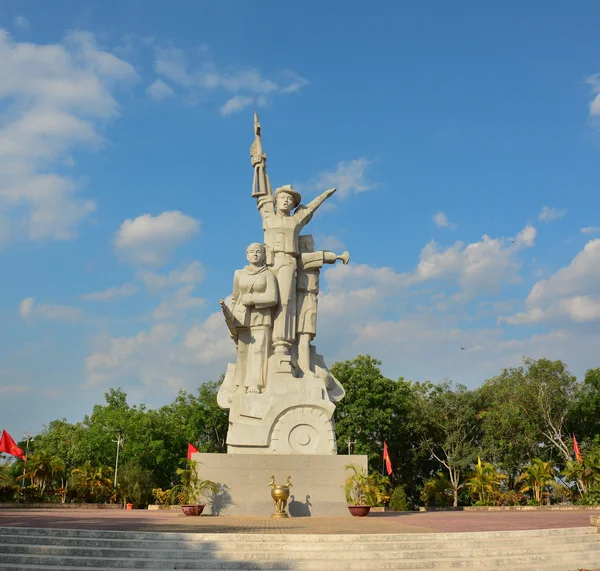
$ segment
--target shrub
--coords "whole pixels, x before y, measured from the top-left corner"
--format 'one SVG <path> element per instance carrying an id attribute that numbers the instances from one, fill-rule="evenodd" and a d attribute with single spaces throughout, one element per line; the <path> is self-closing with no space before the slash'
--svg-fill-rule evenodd
<path id="1" fill-rule="evenodd" d="M 403 486 L 397 486 L 393 491 L 390 498 L 389 505 L 390 508 L 395 511 L 408 511 L 408 504 L 405 492 Z"/>
<path id="2" fill-rule="evenodd" d="M 600 505 L 600 485 L 590 488 L 577 502 L 577 504 L 582 505 Z"/>
<path id="3" fill-rule="evenodd" d="M 440 471 L 436 475 L 425 482 L 420 494 L 420 498 L 424 505 L 428 507 L 434 506 L 437 507 L 446 507 L 452 505 L 453 501 L 453 492 L 451 483 Z"/>
<path id="4" fill-rule="evenodd" d="M 160 488 L 152 489 L 152 494 L 155 500 L 156 505 L 166 507 L 174 503 L 175 503 L 175 497 L 174 489 L 164 490 Z"/>

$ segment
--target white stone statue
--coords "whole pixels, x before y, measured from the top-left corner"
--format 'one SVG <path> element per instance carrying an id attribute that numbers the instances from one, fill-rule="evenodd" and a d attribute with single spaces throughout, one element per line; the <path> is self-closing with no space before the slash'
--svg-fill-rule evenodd
<path id="1" fill-rule="evenodd" d="M 258 394 L 265 387 L 271 334 L 273 307 L 277 305 L 278 297 L 277 286 L 274 274 L 265 266 L 265 247 L 260 243 L 251 243 L 245 251 L 249 265 L 235 272 L 234 277 L 231 312 L 235 320 L 237 331 L 237 361 L 234 382 L 239 394 L 253 393 Z"/>
<path id="2" fill-rule="evenodd" d="M 324 264 L 333 264 L 338 260 L 342 260 L 345 265 L 349 263 L 349 253 L 345 252 L 339 256 L 329 251 L 315 251 L 314 239 L 312 235 L 301 235 L 299 239 L 299 249 L 301 253 L 298 260 L 297 281 L 297 306 L 298 360 L 298 366 L 305 376 L 311 373 L 310 342 L 316 337 L 316 328 L 318 305 L 319 281 L 320 271 Z"/>
<path id="3" fill-rule="evenodd" d="M 280 294 L 280 303 L 276 311 L 273 334 L 273 344 L 275 352 L 284 355 L 289 355 L 296 336 L 296 281 L 297 263 L 300 253 L 298 241 L 301 229 L 308 223 L 319 206 L 337 190 L 335 188 L 326 191 L 305 206 L 300 204 L 301 196 L 290 184 L 276 189 L 274 196 L 269 195 L 257 197 L 257 205 L 262 218 L 267 259 L 267 264 L 276 275 Z"/>
<path id="4" fill-rule="evenodd" d="M 333 264 L 339 259 L 348 264 L 349 255 L 315 250 L 313 236 L 299 236 L 302 230 L 322 203 L 334 193 L 335 189 L 328 190 L 305 206 L 300 204 L 301 195 L 289 185 L 280 187 L 273 194 L 266 168 L 266 155 L 263 151 L 260 124 L 255 112 L 255 139 L 250 152 L 254 175 L 252 192 L 262 219 L 265 245 L 253 243 L 247 249 L 248 266 L 235 272 L 231 309 L 221 299 L 221 304 L 230 333 L 237 346 L 237 363 L 229 364 L 217 397 L 220 406 L 229 410 L 228 453 L 267 453 L 336 454 L 336 448 L 333 414 L 336 405 L 344 396 L 344 390 L 327 368 L 322 357 L 311 343 L 316 335 L 317 296 L 319 292 L 319 273 L 323 264 Z"/>

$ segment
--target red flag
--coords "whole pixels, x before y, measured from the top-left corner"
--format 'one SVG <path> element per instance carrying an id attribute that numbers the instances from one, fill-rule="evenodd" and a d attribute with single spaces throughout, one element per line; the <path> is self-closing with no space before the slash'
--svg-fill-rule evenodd
<path id="1" fill-rule="evenodd" d="M 392 466 L 390 457 L 388 451 L 386 441 L 384 441 L 383 454 L 383 459 L 385 462 L 388 475 L 391 475 L 392 471 Z"/>
<path id="2" fill-rule="evenodd" d="M 196 448 L 190 443 L 188 443 L 188 449 L 187 456 L 188 460 L 191 460 L 191 457 L 193 453 L 197 453 L 199 452 L 197 448 Z"/>
<path id="3" fill-rule="evenodd" d="M 0 451 L 20 458 L 26 460 L 25 454 L 23 452 L 17 445 L 7 431 L 3 430 L 0 439 Z"/>
<path id="4" fill-rule="evenodd" d="M 574 434 L 573 435 L 573 445 L 575 454 L 578 462 L 582 462 L 582 457 L 577 440 Z"/>

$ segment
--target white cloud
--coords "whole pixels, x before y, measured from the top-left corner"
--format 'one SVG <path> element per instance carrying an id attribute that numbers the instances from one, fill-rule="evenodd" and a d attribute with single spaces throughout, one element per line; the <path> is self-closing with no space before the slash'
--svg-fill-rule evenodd
<path id="1" fill-rule="evenodd" d="M 202 282 L 205 277 L 205 269 L 201 262 L 194 260 L 188 266 L 181 269 L 177 269 L 173 270 L 167 274 L 161 274 L 145 270 L 138 270 L 137 277 L 143 280 L 146 286 L 152 289 L 158 289 L 186 284 L 194 284 Z"/>
<path id="2" fill-rule="evenodd" d="M 167 211 L 155 217 L 149 214 L 145 214 L 134 219 L 126 219 L 122 224 L 115 237 L 115 248 L 119 256 L 135 264 L 154 266 L 161 266 L 168 262 L 173 252 L 176 248 L 189 240 L 200 229 L 200 222 L 189 216 L 177 211 Z"/>
<path id="3" fill-rule="evenodd" d="M 34 297 L 30 297 L 22 300 L 19 307 L 19 313 L 23 318 L 27 318 L 31 316 L 34 304 Z"/>
<path id="4" fill-rule="evenodd" d="M 600 232 L 600 226 L 590 226 L 579 229 L 581 230 L 579 231 L 584 234 L 592 234 Z"/>
<path id="5" fill-rule="evenodd" d="M 29 393 L 33 390 L 31 386 L 25 385 L 0 385 L 0 395 L 4 395 L 3 396 L 11 394 Z"/>
<path id="6" fill-rule="evenodd" d="M 304 87 L 309 84 L 308 80 L 296 73 L 291 71 L 284 71 L 283 74 L 284 78 L 290 82 L 287 85 L 281 89 L 281 93 L 294 93 L 300 91 Z"/>
<path id="7" fill-rule="evenodd" d="M 197 326 L 190 328 L 187 332 L 184 343 L 186 349 L 190 351 L 195 361 L 201 365 L 217 364 L 223 373 L 228 360 L 235 362 L 235 345 L 228 335 L 222 312 L 218 311 L 211 314 L 204 322 Z"/>
<path id="8" fill-rule="evenodd" d="M 104 144 L 102 130 L 107 121 L 118 115 L 118 106 L 113 93 L 120 85 L 137 79 L 137 74 L 131 65 L 99 47 L 93 35 L 86 32 L 73 32 L 67 35 L 62 43 L 43 45 L 13 41 L 6 31 L 0 29 L 0 110 L 0 207 L 14 222 L 11 226 L 12 232 L 23 232 L 31 239 L 71 239 L 76 236 L 78 227 L 96 207 L 94 201 L 77 195 L 83 184 L 77 177 L 63 172 L 74 164 L 73 152 L 83 149 L 96 150 Z"/>
<path id="9" fill-rule="evenodd" d="M 179 313 L 184 312 L 188 315 L 189 310 L 201 308 L 205 305 L 206 300 L 192 295 L 195 285 L 189 285 L 178 289 L 174 292 L 167 295 L 160 305 L 153 311 L 152 317 L 157 320 L 163 320 L 172 318 Z"/>
<path id="10" fill-rule="evenodd" d="M 587 83 L 592 86 L 592 90 L 595 95 L 594 99 L 591 102 L 589 107 L 590 111 L 590 115 L 593 117 L 600 117 L 600 73 L 591 76 L 587 79 Z"/>
<path id="11" fill-rule="evenodd" d="M 267 106 L 273 96 L 296 93 L 308 84 L 308 80 L 296 73 L 288 70 L 281 71 L 272 78 L 265 77 L 261 71 L 255 68 L 234 69 L 230 68 L 226 70 L 221 69 L 210 59 L 207 49 L 193 51 L 186 51 L 173 47 L 156 47 L 155 52 L 155 72 L 180 88 L 189 103 L 196 103 L 205 93 L 217 93 L 228 98 L 220 108 L 221 114 L 226 116 L 236 112 L 252 104 L 252 94 L 256 95 L 257 106 Z"/>
<path id="12" fill-rule="evenodd" d="M 456 225 L 450 222 L 447 217 L 445 213 L 440 211 L 434 215 L 433 220 L 436 226 L 443 228 L 455 229 Z"/>
<path id="13" fill-rule="evenodd" d="M 497 373 L 504 367 L 517 366 L 523 354 L 565 360 L 581 374 L 588 367 L 597 366 L 597 351 L 595 347 L 600 346 L 600 332 L 578 329 L 579 325 L 600 317 L 600 298 L 587 295 L 588 289 L 580 287 L 573 296 L 573 286 L 578 282 L 594 285 L 581 273 L 552 286 L 566 292 L 564 310 L 578 320 L 573 326 L 568 322 L 558 323 L 550 333 L 515 338 L 489 320 L 512 308 L 513 303 L 495 297 L 485 307 L 485 311 L 465 311 L 461 300 L 458 306 L 450 302 L 457 296 L 445 293 L 456 285 L 471 296 L 483 295 L 490 290 L 490 284 L 480 280 L 477 273 L 489 271 L 489 266 L 475 264 L 477 288 L 465 283 L 464 277 L 473 266 L 472 256 L 485 252 L 493 260 L 516 265 L 509 270 L 509 282 L 520 278 L 516 272 L 519 264 L 513 259 L 522 248 L 533 243 L 533 232 L 526 227 L 519 242 L 515 239 L 496 240 L 486 237 L 479 242 L 465 247 L 460 243 L 450 248 L 447 257 L 440 261 L 440 273 L 434 271 L 429 275 L 444 276 L 446 280 L 442 292 L 433 279 L 419 275 L 419 269 L 399 274 L 390 268 L 376 268 L 365 265 L 338 266 L 325 270 L 320 301 L 318 332 L 315 344 L 329 363 L 367 353 L 383 361 L 384 373 L 411 379 L 439 381 L 447 377 L 473 386 Z M 587 265 L 590 277 L 599 266 L 589 256 L 577 263 L 582 271 Z M 438 306 L 441 302 L 446 305 L 442 312 Z M 499 286 L 507 282 L 503 275 Z"/>
<path id="14" fill-rule="evenodd" d="M 115 382 L 140 381 L 147 387 L 159 387 L 175 396 L 178 389 L 194 390 L 200 382 L 216 378 L 224 372 L 227 361 L 235 361 L 235 345 L 229 337 L 221 311 L 212 314 L 205 320 L 191 327 L 181 323 L 172 323 L 162 322 L 151 326 L 149 330 L 142 331 L 131 337 L 120 337 L 99 341 L 100 347 L 85 360 L 86 378 L 84 386 L 90 387 L 96 385 L 109 386 Z"/>
<path id="15" fill-rule="evenodd" d="M 536 229 L 528 225 L 513 239 L 494 238 L 484 235 L 481 241 L 465 245 L 460 241 L 442 251 L 435 240 L 426 245 L 421 252 L 419 263 L 411 281 L 421 281 L 439 279 L 457 278 L 465 296 L 472 297 L 484 293 L 496 293 L 504 283 L 516 283 L 521 280 L 519 273 L 522 263 L 514 258 L 522 247 L 531 247 L 535 241 Z"/>
<path id="16" fill-rule="evenodd" d="M 111 287 L 105 290 L 81 295 L 81 299 L 91 301 L 106 301 L 121 297 L 127 297 L 132 295 L 138 291 L 138 288 L 132 284 L 124 284 L 123 286 L 117 287 Z"/>
<path id="17" fill-rule="evenodd" d="M 226 116 L 232 114 L 252 105 L 254 99 L 250 96 L 236 95 L 226 101 L 226 102 L 220 109 L 221 115 Z"/>
<path id="18" fill-rule="evenodd" d="M 376 184 L 366 180 L 365 171 L 371 166 L 372 162 L 363 157 L 349 161 L 343 161 L 339 162 L 334 170 L 321 172 L 314 181 L 307 185 L 309 188 L 322 190 L 334 187 L 337 188 L 337 197 L 345 198 L 349 195 L 371 190 L 375 188 Z"/>
<path id="19" fill-rule="evenodd" d="M 142 331 L 132 337 L 119 337 L 111 339 L 107 342 L 103 351 L 96 351 L 86 358 L 85 363 L 87 375 L 84 386 L 92 386 L 106 381 L 110 381 L 119 374 L 124 375 L 133 373 L 135 377 L 141 378 L 149 384 L 162 375 L 154 372 L 155 365 L 160 363 L 165 354 L 171 350 L 171 346 L 176 338 L 175 327 L 171 324 L 162 323 L 154 325 L 149 331 Z"/>
<path id="20" fill-rule="evenodd" d="M 501 317 L 498 321 L 519 325 L 567 319 L 576 322 L 594 321 L 600 319 L 600 289 L 598 285 L 598 270 L 600 266 L 600 238 L 588 242 L 582 251 L 577 254 L 569 266 L 562 268 L 550 277 L 539 281 L 533 286 L 526 301 L 526 311 L 509 316 Z"/>
<path id="21" fill-rule="evenodd" d="M 52 320 L 68 322 L 74 322 L 78 321 L 82 318 L 83 314 L 80 308 L 64 305 L 42 304 L 36 304 L 33 297 L 23 299 L 19 306 L 19 313 L 24 319 L 37 318 L 45 320 Z"/>
<path id="22" fill-rule="evenodd" d="M 472 244 L 457 243 L 447 248 L 425 246 L 418 267 L 401 273 L 388 266 L 377 268 L 363 264 L 329 266 L 323 273 L 316 347 L 329 364 L 367 352 L 384 361 L 384 371 L 414 379 L 436 381 L 448 377 L 473 385 L 509 366 L 519 365 L 522 354 L 566 359 L 570 364 L 576 357 L 578 366 L 593 365 L 593 352 L 577 333 L 567 327 L 554 327 L 552 333 L 512 340 L 502 328 L 491 321 L 514 304 L 495 298 L 486 303 L 485 311 L 464 312 L 464 299 L 486 295 L 520 279 L 520 254 L 535 242 L 535 228 L 527 226 L 514 238 L 493 238 L 486 236 Z M 161 387 L 161 399 L 181 388 L 189 390 L 205 379 L 215 379 L 235 357 L 234 343 L 229 339 L 221 313 L 217 310 L 202 321 L 189 324 L 187 304 L 196 312 L 202 302 L 193 296 L 193 285 L 203 274 L 194 263 L 164 275 L 145 271 L 137 274 L 151 289 L 176 288 L 174 292 L 168 291 L 152 318 L 165 320 L 130 337 L 116 337 L 102 341 L 86 361 L 87 383 L 105 386 L 140 382 L 149 387 Z M 568 296 L 567 310 L 576 315 L 588 315 L 599 310 L 585 290 Z M 591 334 L 589 341 L 600 342 L 600 334 Z M 425 272 L 421 264 L 425 259 L 431 264 Z M 446 304 L 443 314 L 436 306 Z M 462 295 L 458 306 L 452 302 Z M 588 299 L 574 299 L 585 295 Z"/>
<path id="23" fill-rule="evenodd" d="M 567 211 L 554 208 L 546 206 L 543 206 L 538 216 L 538 220 L 545 222 L 550 222 L 564 217 Z"/>
<path id="24" fill-rule="evenodd" d="M 515 244 L 519 247 L 526 246 L 524 247 L 529 247 L 533 246 L 537 232 L 535 228 L 531 225 L 527 225 L 521 232 L 519 232 L 515 238 Z"/>
<path id="25" fill-rule="evenodd" d="M 451 246 L 443 248 L 433 240 L 422 249 L 417 267 L 412 271 L 399 273 L 388 267 L 377 268 L 364 264 L 336 265 L 325 272 L 329 294 L 337 294 L 343 291 L 359 292 L 365 302 L 366 298 L 377 300 L 386 297 L 397 297 L 400 291 L 429 282 L 440 280 L 454 283 L 460 287 L 462 299 L 465 300 L 492 293 L 497 293 L 504 285 L 521 282 L 519 272 L 523 263 L 517 258 L 521 250 L 534 244 L 536 232 L 534 228 L 528 225 L 514 238 L 494 238 L 484 235 L 480 241 L 465 245 L 462 241 L 457 241 Z"/>
<path id="26" fill-rule="evenodd" d="M 168 98 L 176 95 L 174 90 L 170 86 L 160 79 L 156 79 L 146 90 L 146 91 L 151 98 L 157 101 L 161 101 Z"/>
<path id="27" fill-rule="evenodd" d="M 315 237 L 315 245 L 316 249 L 321 250 L 325 250 L 332 251 L 340 255 L 346 248 L 345 243 L 335 236 L 331 235 L 325 236 L 319 236 Z"/>
<path id="28" fill-rule="evenodd" d="M 23 29 L 28 29 L 30 25 L 28 19 L 21 15 L 18 15 L 14 20 L 14 25 L 16 28 Z"/>

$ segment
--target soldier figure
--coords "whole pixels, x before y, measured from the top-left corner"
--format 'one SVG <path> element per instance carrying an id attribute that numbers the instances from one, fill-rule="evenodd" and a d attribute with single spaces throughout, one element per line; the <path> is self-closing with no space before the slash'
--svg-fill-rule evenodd
<path id="1" fill-rule="evenodd" d="M 317 317 L 320 270 L 324 264 L 333 264 L 338 260 L 342 260 L 345 265 L 349 260 L 349 253 L 345 252 L 339 256 L 329 251 L 315 251 L 313 235 L 299 236 L 299 244 L 300 256 L 298 261 L 297 280 L 297 312 L 298 354 L 298 365 L 305 376 L 311 372 L 310 353 L 310 342 L 316 337 L 316 323 Z"/>
<path id="2" fill-rule="evenodd" d="M 273 345 L 275 353 L 290 355 L 291 345 L 295 342 L 296 332 L 296 279 L 297 259 L 299 255 L 298 237 L 302 228 L 308 223 L 319 206 L 337 190 L 331 189 L 325 192 L 305 206 L 300 204 L 301 195 L 289 185 L 276 189 L 274 196 L 268 195 L 259 196 L 257 200 L 258 208 L 262 218 L 266 251 L 267 263 L 277 278 L 280 302 L 276 310 L 273 331 Z"/>

